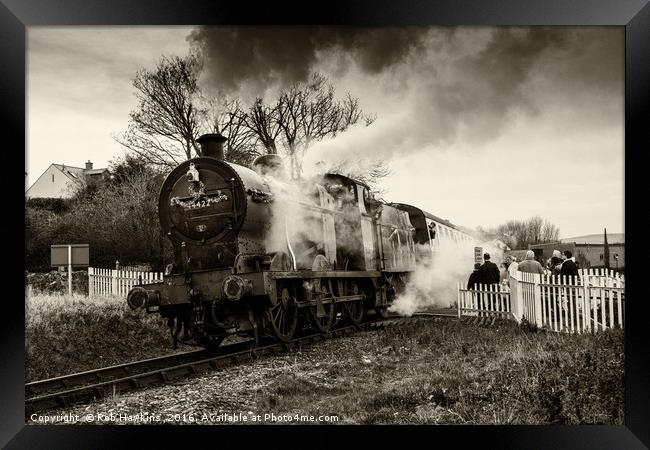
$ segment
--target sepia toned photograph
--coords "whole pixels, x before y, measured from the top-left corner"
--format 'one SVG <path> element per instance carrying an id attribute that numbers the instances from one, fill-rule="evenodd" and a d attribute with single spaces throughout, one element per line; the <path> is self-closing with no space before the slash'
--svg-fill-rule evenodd
<path id="1" fill-rule="evenodd" d="M 28 26 L 26 32 L 25 279 L 25 421 L 26 425 L 79 424 L 106 425 L 531 425 L 625 425 L 625 28 L 620 26 L 429 26 L 425 27 L 241 26 Z"/>

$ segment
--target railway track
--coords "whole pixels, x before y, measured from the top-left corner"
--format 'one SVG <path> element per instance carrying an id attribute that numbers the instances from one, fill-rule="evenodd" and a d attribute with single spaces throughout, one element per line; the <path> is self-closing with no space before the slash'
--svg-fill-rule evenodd
<path id="1" fill-rule="evenodd" d="M 86 403 L 119 393 L 160 384 L 169 383 L 182 378 L 204 372 L 211 369 L 217 369 L 254 360 L 264 356 L 287 352 L 293 349 L 330 339 L 351 334 L 359 330 L 374 330 L 407 324 L 415 324 L 435 316 L 448 316 L 444 314 L 430 314 L 417 314 L 411 317 L 390 317 L 366 322 L 358 326 L 351 325 L 332 330 L 328 335 L 312 334 L 299 337 L 287 343 L 273 342 L 253 347 L 253 341 L 246 341 L 222 346 L 216 351 L 199 350 L 155 358 L 32 382 L 25 385 L 25 414 L 26 418 L 40 411 Z"/>

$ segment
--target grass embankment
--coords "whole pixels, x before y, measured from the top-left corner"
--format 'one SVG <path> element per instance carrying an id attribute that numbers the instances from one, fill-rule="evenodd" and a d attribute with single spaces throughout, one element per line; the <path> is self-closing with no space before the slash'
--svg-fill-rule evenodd
<path id="1" fill-rule="evenodd" d="M 388 330 L 316 346 L 284 373 L 257 391 L 257 412 L 278 414 L 337 415 L 345 422 L 359 423 L 482 424 L 567 424 L 590 423 L 624 424 L 624 350 L 622 329 L 590 335 L 555 334 L 521 329 L 511 323 L 489 328 L 467 325 L 450 319 Z"/>
<path id="2" fill-rule="evenodd" d="M 130 309 L 123 298 L 90 298 L 78 295 L 36 294 L 26 300 L 26 380 L 31 381 L 63 375 L 162 355 L 171 352 L 169 332 L 163 319 L 156 315 Z"/>

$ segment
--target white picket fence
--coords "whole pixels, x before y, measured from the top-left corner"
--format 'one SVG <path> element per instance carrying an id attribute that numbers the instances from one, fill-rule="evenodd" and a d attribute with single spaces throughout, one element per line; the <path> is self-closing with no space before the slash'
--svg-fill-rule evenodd
<path id="1" fill-rule="evenodd" d="M 138 284 L 148 284 L 157 282 L 163 280 L 163 272 L 149 272 L 129 270 L 123 270 L 95 268 L 88 267 L 88 276 L 89 296 L 126 296 L 131 288 Z"/>
<path id="2" fill-rule="evenodd" d="M 458 289 L 458 315 L 509 317 L 519 322 L 524 318 L 531 323 L 551 331 L 562 332 L 576 332 L 595 331 L 624 326 L 625 298 L 624 277 L 611 271 L 595 270 L 581 270 L 578 277 L 555 276 L 516 272 L 515 277 L 509 277 L 509 287 L 501 285 L 478 285 L 476 289 L 469 290 L 459 284 Z"/>
<path id="3" fill-rule="evenodd" d="M 511 318 L 511 305 L 510 290 L 506 287 L 500 284 L 486 285 L 480 284 L 473 290 L 466 290 L 459 282 L 458 289 L 458 316 L 498 316 L 504 318 Z"/>

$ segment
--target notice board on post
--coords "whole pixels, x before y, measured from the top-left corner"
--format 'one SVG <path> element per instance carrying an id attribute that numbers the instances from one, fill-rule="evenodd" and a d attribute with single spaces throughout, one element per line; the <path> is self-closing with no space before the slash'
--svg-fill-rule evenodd
<path id="1" fill-rule="evenodd" d="M 483 262 L 483 258 L 482 247 L 474 247 L 474 259 L 475 263 L 482 264 Z"/>
<path id="2" fill-rule="evenodd" d="M 66 266 L 71 265 L 77 267 L 85 267 L 89 266 L 89 244 L 64 244 L 60 245 L 51 245 L 51 266 L 54 267 Z M 71 261 L 69 261 L 69 256 L 71 256 Z"/>

